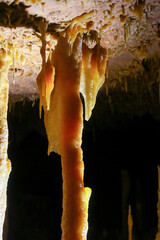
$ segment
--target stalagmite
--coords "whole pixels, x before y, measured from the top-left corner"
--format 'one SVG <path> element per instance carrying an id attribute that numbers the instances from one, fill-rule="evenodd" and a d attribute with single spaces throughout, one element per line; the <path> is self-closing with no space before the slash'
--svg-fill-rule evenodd
<path id="1" fill-rule="evenodd" d="M 128 240 L 132 240 L 132 235 L 133 221 L 131 213 L 131 205 L 129 205 L 128 212 Z"/>
<path id="2" fill-rule="evenodd" d="M 3 227 L 5 215 L 6 207 L 6 192 L 8 179 L 10 171 L 10 162 L 8 158 L 7 158 L 8 138 L 8 130 L 7 119 L 8 99 L 8 87 L 9 89 L 8 74 L 9 64 L 8 62 L 7 55 L 3 49 L 0 49 L 0 240 L 2 240 L 3 231 Z"/>

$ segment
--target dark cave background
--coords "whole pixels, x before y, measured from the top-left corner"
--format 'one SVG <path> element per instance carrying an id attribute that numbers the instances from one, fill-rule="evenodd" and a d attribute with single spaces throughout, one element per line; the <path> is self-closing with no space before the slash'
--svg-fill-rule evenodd
<path id="1" fill-rule="evenodd" d="M 97 102 L 91 118 L 88 122 L 84 121 L 83 140 L 82 144 L 85 166 L 85 174 L 84 178 L 85 186 L 92 187 L 92 193 L 89 206 L 89 223 L 88 240 L 123 240 L 128 240 L 127 219 L 128 204 L 131 204 L 133 220 L 133 240 L 154 240 L 157 230 L 157 192 L 158 188 L 157 167 L 159 163 L 160 115 L 160 106 L 158 102 L 158 93 L 149 101 L 144 100 L 148 92 L 126 92 L 117 88 L 111 89 L 107 97 L 103 88 L 98 95 Z M 47 147 L 48 143 L 43 122 L 39 117 L 39 102 L 38 99 L 33 107 L 33 102 L 17 102 L 8 114 L 9 138 L 8 156 L 12 163 L 12 170 L 9 181 L 8 188 L 8 240 L 56 240 L 61 238 L 62 190 L 62 181 L 60 156 L 54 153 L 49 156 L 47 154 Z"/>

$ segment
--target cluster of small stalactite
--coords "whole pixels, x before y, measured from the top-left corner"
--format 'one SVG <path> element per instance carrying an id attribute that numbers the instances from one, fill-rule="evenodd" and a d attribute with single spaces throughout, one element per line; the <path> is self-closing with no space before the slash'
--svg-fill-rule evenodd
<path id="1" fill-rule="evenodd" d="M 138 60 L 133 60 L 131 64 L 127 67 L 125 68 L 119 67 L 117 72 L 117 76 L 114 76 L 114 79 L 106 78 L 106 83 L 105 83 L 107 95 L 108 95 L 110 88 L 110 90 L 118 88 L 119 90 L 130 93 L 136 93 L 140 91 L 144 94 L 148 92 L 148 93 L 151 97 L 152 101 L 154 96 L 158 99 L 154 99 L 154 101 L 159 100 L 160 93 L 159 92 L 160 73 L 159 67 L 160 61 L 159 56 L 153 58 L 140 61 Z"/>

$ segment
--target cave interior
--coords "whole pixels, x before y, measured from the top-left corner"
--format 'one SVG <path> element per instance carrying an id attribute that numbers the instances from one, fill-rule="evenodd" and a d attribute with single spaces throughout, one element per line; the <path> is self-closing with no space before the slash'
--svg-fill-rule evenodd
<path id="1" fill-rule="evenodd" d="M 61 159 L 59 155 L 53 152 L 48 156 L 47 152 L 48 142 L 42 114 L 42 118 L 39 117 L 39 95 L 36 83 L 36 78 L 41 66 L 40 48 L 41 44 L 39 37 L 40 31 L 37 26 L 41 20 L 49 22 L 47 32 L 51 36 L 60 32 L 68 26 L 75 17 L 94 9 L 96 13 L 93 18 L 94 26 L 91 34 L 86 37 L 87 44 L 94 45 L 97 40 L 95 32 L 101 36 L 101 45 L 108 50 L 108 67 L 105 82 L 98 92 L 95 106 L 91 117 L 87 122 L 84 118 L 84 124 L 82 141 L 83 157 L 85 166 L 84 179 L 85 184 L 93 190 L 89 205 L 89 223 L 88 240 L 128 240 L 128 208 L 131 204 L 133 223 L 133 240 L 152 240 L 156 238 L 158 218 L 157 213 L 158 189 L 159 143 L 160 135 L 160 4 L 158 0 L 149 1 L 145 0 L 127 1 L 71 1 L 49 1 L 0 1 L 0 48 L 6 48 L 6 43 L 12 48 L 13 62 L 8 72 L 9 84 L 8 123 L 9 134 L 8 145 L 8 157 L 11 161 L 12 169 L 8 182 L 7 197 L 7 211 L 5 223 L 8 227 L 6 240 L 39 240 L 43 239 L 48 240 L 61 239 L 62 191 Z M 81 94 L 81 99 L 84 106 L 84 100 Z M 49 47 L 45 50 L 49 53 Z"/>

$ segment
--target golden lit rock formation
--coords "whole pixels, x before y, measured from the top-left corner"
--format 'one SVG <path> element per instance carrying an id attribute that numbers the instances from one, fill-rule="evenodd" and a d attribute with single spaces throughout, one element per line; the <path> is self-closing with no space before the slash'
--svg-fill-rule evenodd
<path id="1" fill-rule="evenodd" d="M 153 58 L 158 55 L 159 43 L 159 16 L 160 6 L 158 0 L 146 1 L 141 0 L 137 1 L 132 0 L 123 2 L 119 1 L 64 1 L 53 1 L 49 0 L 41 1 L 11 1 L 3 0 L 0 4 L 0 44 L 3 48 L 7 40 L 9 46 L 13 49 L 15 61 L 9 72 L 10 88 L 10 99 L 12 102 L 26 98 L 34 99 L 38 97 L 38 91 L 35 79 L 39 72 L 41 65 L 41 58 L 40 54 L 41 42 L 37 34 L 39 35 L 38 25 L 42 19 L 48 23 L 46 41 L 46 56 L 48 56 L 50 47 L 54 37 L 69 26 L 74 18 L 85 13 L 92 13 L 86 27 L 89 31 L 86 34 L 85 42 L 92 48 L 99 37 L 101 46 L 107 49 L 108 54 L 109 78 L 108 80 L 110 88 L 114 85 L 114 81 L 119 84 L 121 78 L 124 74 L 124 71 L 128 71 L 133 70 L 135 61 L 138 63 L 134 70 L 133 76 L 136 72 L 141 71 L 141 61 L 144 59 Z M 15 69 L 15 78 L 13 79 L 14 67 Z M 21 51 L 16 49 L 20 47 Z"/>
<path id="2" fill-rule="evenodd" d="M 61 155 L 63 180 L 63 205 L 62 228 L 62 239 L 69 240 L 73 237 L 77 240 L 86 239 L 87 229 L 88 205 L 90 190 L 84 187 L 83 178 L 83 166 L 81 144 L 83 121 L 82 105 L 79 91 L 83 94 L 85 109 L 85 120 L 89 119 L 95 104 L 97 94 L 101 87 L 106 87 L 106 93 L 109 94 L 109 88 L 118 86 L 122 83 L 126 94 L 130 89 L 130 78 L 135 79 L 144 73 L 145 61 L 153 61 L 159 69 L 160 33 L 160 5 L 159 0 L 102 1 L 78 0 L 59 1 L 47 0 L 43 1 L 39 0 L 12 1 L 4 0 L 0 2 L 0 49 L 1 53 L 0 64 L 0 91 L 1 95 L 0 102 L 0 135 L 1 139 L 0 149 L 2 169 L 6 175 L 0 179 L 2 191 L 6 191 L 6 185 L 9 172 L 9 163 L 7 163 L 7 114 L 8 92 L 10 104 L 27 98 L 32 101 L 40 97 L 40 114 L 42 106 L 44 111 L 44 118 L 49 144 L 48 153 L 54 151 Z M 152 80 L 145 76 L 144 80 L 148 86 L 148 90 L 152 88 Z M 4 219 L 5 203 L 1 219 L 1 232 Z M 11 59 L 10 65 L 6 61 L 8 51 Z M 7 201 L 4 194 L 3 201 Z M 9 83 L 6 78 L 8 73 Z"/>

